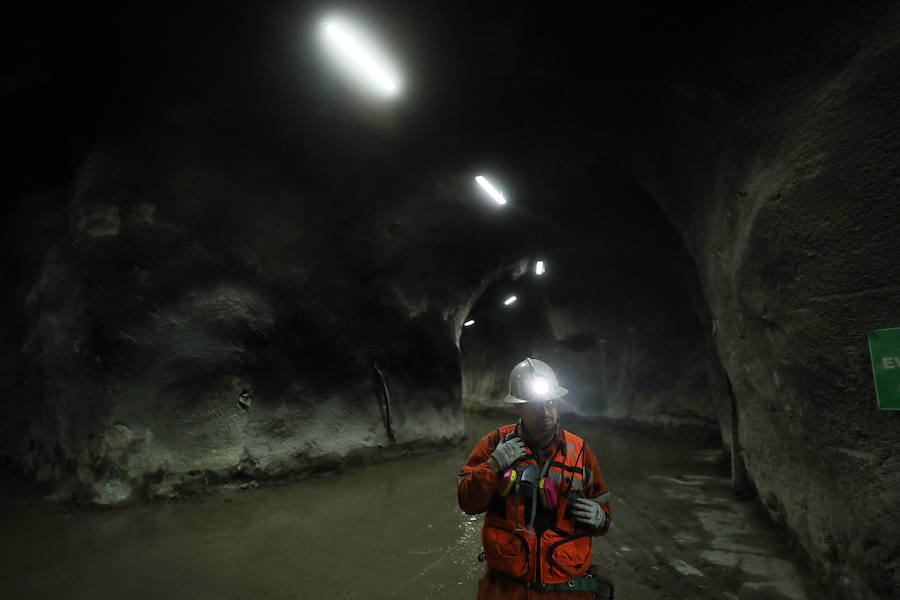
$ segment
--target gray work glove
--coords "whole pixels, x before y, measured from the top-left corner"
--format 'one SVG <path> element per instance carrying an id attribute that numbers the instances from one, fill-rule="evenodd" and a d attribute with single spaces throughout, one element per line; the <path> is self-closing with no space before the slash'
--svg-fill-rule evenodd
<path id="1" fill-rule="evenodd" d="M 500 468 L 501 473 L 511 466 L 515 460 L 525 455 L 525 448 L 523 443 L 520 438 L 516 437 L 504 442 L 499 443 L 491 456 L 496 460 Z"/>
<path id="2" fill-rule="evenodd" d="M 577 498 L 572 503 L 570 507 L 571 513 L 575 520 L 580 522 L 592 528 L 601 528 L 605 525 L 607 517 L 601 506 L 595 502 L 584 498 Z"/>

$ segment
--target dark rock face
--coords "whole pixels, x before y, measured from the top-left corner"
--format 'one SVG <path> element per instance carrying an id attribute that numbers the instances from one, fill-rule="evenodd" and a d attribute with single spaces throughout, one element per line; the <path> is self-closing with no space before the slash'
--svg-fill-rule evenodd
<path id="1" fill-rule="evenodd" d="M 899 13 L 895 10 L 860 32 L 851 20 L 838 27 L 842 48 L 855 43 L 856 49 L 776 89 L 733 103 L 720 99 L 716 109 L 699 118 L 696 99 L 673 100 L 665 106 L 698 129 L 719 130 L 703 146 L 657 146 L 653 172 L 645 170 L 648 185 L 680 229 L 696 262 L 715 328 L 715 344 L 735 393 L 741 455 L 758 494 L 775 518 L 785 523 L 810 553 L 833 573 L 841 593 L 853 598 L 894 597 L 900 592 L 900 524 L 897 450 L 900 446 L 897 414 L 876 409 L 867 345 L 868 331 L 898 326 L 900 268 L 894 258 L 900 250 L 897 179 L 900 90 L 892 83 L 900 72 Z M 716 175 L 690 182 L 680 171 L 658 167 L 687 154 L 700 171 Z M 795 55 L 800 64 L 813 59 L 804 53 Z"/>
<path id="2" fill-rule="evenodd" d="M 202 472 L 225 478 L 250 473 L 257 478 L 302 474 L 326 458 L 334 463 L 361 449 L 402 448 L 457 442 L 461 435 L 458 335 L 467 301 L 485 284 L 451 268 L 423 279 L 420 272 L 448 240 L 431 232 L 396 233 L 397 243 L 419 247 L 421 264 L 388 253 L 397 246 L 379 239 L 381 222 L 392 218 L 384 211 L 367 223 L 330 208 L 331 198 L 311 199 L 301 187 L 259 176 L 250 184 L 245 175 L 192 164 L 167 165 L 139 139 L 96 150 L 81 171 L 70 210 L 70 235 L 50 251 L 27 301 L 32 324 L 24 347 L 40 418 L 32 423 L 21 458 L 24 467 L 55 487 L 58 495 L 112 504 L 140 496 L 171 495 L 185 473 Z"/>

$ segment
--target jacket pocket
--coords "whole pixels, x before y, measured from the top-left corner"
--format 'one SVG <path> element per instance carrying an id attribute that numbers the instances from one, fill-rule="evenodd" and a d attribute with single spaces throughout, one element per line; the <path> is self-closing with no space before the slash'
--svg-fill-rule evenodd
<path id="1" fill-rule="evenodd" d="M 488 567 L 498 570 L 518 578 L 528 578 L 531 556 L 530 548 L 525 537 L 509 529 L 495 525 L 486 525 L 482 532 L 482 539 L 485 552 L 485 556 Z"/>
<path id="2" fill-rule="evenodd" d="M 589 567 L 592 555 L 591 538 L 589 534 L 583 533 L 564 537 L 553 542 L 549 547 L 547 554 L 550 570 L 547 576 L 555 582 L 566 580 L 583 575 Z"/>

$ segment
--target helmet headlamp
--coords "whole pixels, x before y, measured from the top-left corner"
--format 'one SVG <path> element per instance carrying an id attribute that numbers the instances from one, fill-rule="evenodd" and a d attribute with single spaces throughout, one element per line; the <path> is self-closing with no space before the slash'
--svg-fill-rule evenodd
<path id="1" fill-rule="evenodd" d="M 550 366 L 542 360 L 527 358 L 515 365 L 510 374 L 509 383 L 509 392 L 504 401 L 511 404 L 520 404 L 532 402 L 545 402 L 563 397 L 569 392 L 559 385 L 555 374 Z"/>
<path id="2" fill-rule="evenodd" d="M 536 377 L 532 380 L 531 385 L 532 391 L 539 396 L 543 396 L 547 394 L 550 390 L 550 383 L 546 378 L 542 377 Z"/>

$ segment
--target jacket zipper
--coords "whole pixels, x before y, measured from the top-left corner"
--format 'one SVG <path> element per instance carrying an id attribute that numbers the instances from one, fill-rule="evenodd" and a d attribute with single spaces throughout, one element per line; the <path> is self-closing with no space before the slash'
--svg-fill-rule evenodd
<path id="1" fill-rule="evenodd" d="M 541 586 L 541 536 L 536 536 L 536 562 L 535 581 L 536 585 Z M 539 467 L 543 477 L 546 476 L 550 468 L 553 464 L 553 460 L 559 452 L 559 447 L 557 447 L 553 454 L 546 460 L 544 464 Z M 537 494 L 532 498 L 532 502 L 538 502 Z M 553 565 L 552 560 L 551 562 L 551 568 Z M 562 442 L 565 443 L 564 437 Z"/>
<path id="2" fill-rule="evenodd" d="M 490 525 L 485 526 L 491 528 L 495 528 L 512 534 L 518 538 L 522 543 L 523 547 L 525 548 L 526 558 L 527 561 L 530 562 L 530 549 L 528 545 L 527 540 L 521 535 L 510 529 L 506 528 L 496 525 Z"/>

